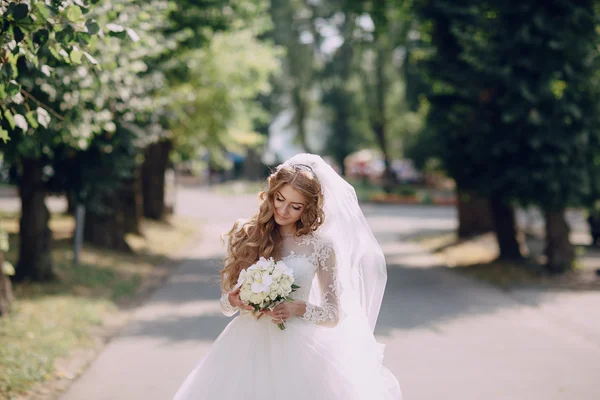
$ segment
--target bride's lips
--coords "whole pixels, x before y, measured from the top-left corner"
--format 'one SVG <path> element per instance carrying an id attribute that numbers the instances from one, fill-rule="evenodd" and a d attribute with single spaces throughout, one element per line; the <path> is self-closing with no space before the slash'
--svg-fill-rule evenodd
<path id="1" fill-rule="evenodd" d="M 288 218 L 282 216 L 276 211 L 275 210 L 275 214 L 278 218 L 284 220 Z"/>

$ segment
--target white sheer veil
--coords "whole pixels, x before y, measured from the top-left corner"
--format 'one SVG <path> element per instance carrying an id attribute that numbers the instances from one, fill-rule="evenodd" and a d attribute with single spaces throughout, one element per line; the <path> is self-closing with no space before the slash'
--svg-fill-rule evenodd
<path id="1" fill-rule="evenodd" d="M 311 168 L 320 182 L 323 191 L 325 220 L 319 232 L 332 242 L 336 257 L 336 265 L 341 292 L 340 303 L 343 318 L 339 325 L 343 327 L 350 319 L 352 326 L 368 324 L 371 334 L 374 330 L 380 309 L 387 279 L 387 272 L 385 258 L 380 246 L 374 236 L 359 205 L 354 188 L 348 183 L 328 164 L 318 155 L 304 153 L 297 154 L 283 164 L 302 164 Z M 311 293 L 319 291 L 311 289 Z"/>

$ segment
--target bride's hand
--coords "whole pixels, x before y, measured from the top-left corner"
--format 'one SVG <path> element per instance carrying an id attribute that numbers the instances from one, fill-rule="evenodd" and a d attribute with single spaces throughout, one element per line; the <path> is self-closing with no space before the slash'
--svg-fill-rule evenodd
<path id="1" fill-rule="evenodd" d="M 253 311 L 254 309 L 253 307 L 247 304 L 241 300 L 239 296 L 240 288 L 238 288 L 233 291 L 229 293 L 228 298 L 229 302 L 232 306 L 237 307 L 241 309 Z"/>
<path id="2" fill-rule="evenodd" d="M 279 324 L 289 319 L 294 313 L 295 302 L 282 302 L 274 307 L 273 311 L 266 310 L 262 312 L 267 315 L 269 315 L 272 319 L 272 323 Z"/>

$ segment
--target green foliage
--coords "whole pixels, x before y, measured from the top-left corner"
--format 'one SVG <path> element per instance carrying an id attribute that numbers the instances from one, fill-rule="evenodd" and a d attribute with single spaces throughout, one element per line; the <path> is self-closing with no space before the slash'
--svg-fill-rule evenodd
<path id="1" fill-rule="evenodd" d="M 589 162 L 599 151 L 597 108 L 597 50 L 596 15 L 591 2 L 573 3 L 554 1 L 541 8 L 534 1 L 466 1 L 458 2 L 437 0 L 418 2 L 420 17 L 427 21 L 424 37 L 431 37 L 432 49 L 421 64 L 426 71 L 431 90 L 428 98 L 432 105 L 428 117 L 429 141 L 434 142 L 447 170 L 456 179 L 458 186 L 488 196 L 500 196 L 526 204 L 533 203 L 553 210 L 581 204 L 593 193 L 592 171 L 596 168 Z"/>
<path id="2" fill-rule="evenodd" d="M 205 148 L 215 156 L 227 151 L 243 152 L 247 147 L 253 147 L 263 143 L 263 137 L 255 131 L 254 127 L 259 123 L 268 122 L 268 116 L 260 104 L 256 100 L 259 95 L 267 95 L 271 90 L 270 77 L 279 67 L 276 50 L 270 45 L 257 39 L 255 28 L 242 27 L 224 32 L 218 32 L 213 35 L 210 42 L 205 48 L 191 50 L 183 54 L 190 75 L 188 80 L 171 86 L 165 96 L 169 97 L 168 111 L 171 116 L 171 132 L 174 138 L 179 152 L 191 154 Z"/>
<path id="3" fill-rule="evenodd" d="M 5 1 L 0 4 L 0 121 L 0 140 L 5 142 L 9 140 L 11 131 L 18 130 L 24 133 L 31 133 L 38 129 L 40 125 L 45 129 L 49 123 L 49 111 L 26 91 L 18 78 L 26 71 L 49 75 L 52 67 L 48 64 L 80 64 L 83 57 L 91 57 L 83 49 L 86 45 L 86 38 L 91 36 L 87 25 L 93 23 L 88 16 L 89 9 L 85 2 L 70 0 L 47 2 L 33 0 L 29 4 L 18 1 Z M 33 146 L 23 146 L 24 150 Z"/>

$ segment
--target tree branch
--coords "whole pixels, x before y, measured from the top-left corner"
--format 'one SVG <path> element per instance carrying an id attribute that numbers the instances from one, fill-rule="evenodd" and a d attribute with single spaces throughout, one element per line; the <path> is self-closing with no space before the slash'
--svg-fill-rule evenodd
<path id="1" fill-rule="evenodd" d="M 32 95 L 24 89 L 22 87 L 20 91 L 26 97 L 38 105 L 38 106 L 43 108 L 55 117 L 61 121 L 64 121 L 64 117 L 55 112 L 52 108 L 42 103 L 38 100 Z"/>

